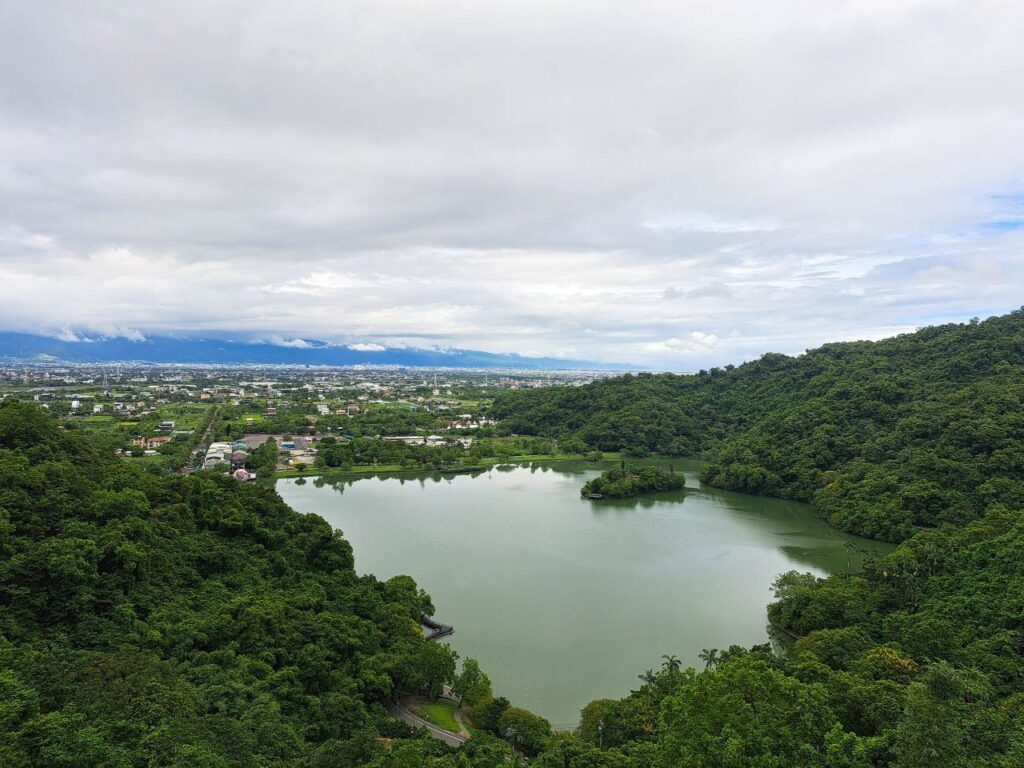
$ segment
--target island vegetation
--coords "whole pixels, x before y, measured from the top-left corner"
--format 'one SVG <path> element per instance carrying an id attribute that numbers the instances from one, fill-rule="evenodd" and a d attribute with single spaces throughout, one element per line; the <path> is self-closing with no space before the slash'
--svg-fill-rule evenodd
<path id="1" fill-rule="evenodd" d="M 583 485 L 580 492 L 583 497 L 592 499 L 629 497 L 652 493 L 678 491 L 685 488 L 685 478 L 682 473 L 676 473 L 673 468 L 667 469 L 652 465 L 626 467 L 624 463 L 619 467 L 613 467 Z"/>
<path id="2" fill-rule="evenodd" d="M 693 375 L 643 374 L 610 378 L 579 387 L 553 387 L 500 393 L 491 408 L 504 432 L 583 441 L 590 448 L 633 455 L 656 453 L 704 456 L 703 480 L 718 487 L 809 502 L 834 526 L 848 532 L 898 543 L 918 530 L 950 524 L 958 527 L 980 518 L 991 504 L 1024 507 L 1024 415 L 1024 310 L 988 320 L 934 327 L 880 341 L 829 344 L 795 358 L 771 353 L 745 365 L 711 369 Z"/>
<path id="3" fill-rule="evenodd" d="M 809 501 L 833 526 L 902 543 L 889 555 L 869 560 L 862 572 L 819 577 L 792 572 L 779 577 L 768 617 L 781 636 L 793 640 L 789 653 L 779 657 L 767 647 L 708 649 L 704 671 L 680 670 L 676 660 L 643 675 L 640 688 L 624 699 L 596 701 L 584 710 L 578 737 L 629 753 L 629 759 L 656 766 L 861 766 L 926 768 L 1024 766 L 1024 449 L 1024 313 L 926 329 L 884 341 L 831 344 L 796 358 L 769 354 L 752 363 L 685 376 L 653 375 L 624 376 L 583 386 L 503 394 L 494 404 L 504 429 L 529 434 L 578 437 L 595 448 L 640 454 L 651 451 L 705 453 L 704 480 L 723 487 Z"/>

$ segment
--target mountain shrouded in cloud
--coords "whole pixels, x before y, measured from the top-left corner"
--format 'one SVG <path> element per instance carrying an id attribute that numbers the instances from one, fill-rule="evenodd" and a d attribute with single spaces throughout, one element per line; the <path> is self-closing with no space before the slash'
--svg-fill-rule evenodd
<path id="1" fill-rule="evenodd" d="M 34 362 L 103 363 L 124 362 L 238 365 L 242 364 L 340 366 L 366 365 L 389 366 L 465 368 L 497 368 L 527 370 L 626 370 L 632 366 L 611 363 L 546 357 L 534 357 L 461 349 L 390 348 L 372 343 L 337 345 L 302 339 L 273 339 L 242 341 L 219 338 L 156 336 L 142 339 L 113 336 L 92 337 L 66 332 L 56 338 L 0 331 L 0 359 Z"/>
<path id="2" fill-rule="evenodd" d="M 448 347 L 690 370 L 754 357 L 764 351 L 798 352 L 830 339 L 878 338 L 930 323 L 998 313 L 1019 306 L 1024 284 L 1024 4 L 865 0 L 836 4 L 716 2 L 556 2 L 502 5 L 455 2 L 420 4 L 232 2 L 170 9 L 165 3 L 96 4 L 44 0 L 0 7 L 0 328 L 27 333 L 154 337 L 174 331 L 331 342 L 419 348 Z"/>

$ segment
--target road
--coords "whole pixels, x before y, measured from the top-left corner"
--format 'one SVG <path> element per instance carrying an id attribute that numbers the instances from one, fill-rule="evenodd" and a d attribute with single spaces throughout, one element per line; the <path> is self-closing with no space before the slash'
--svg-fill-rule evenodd
<path id="1" fill-rule="evenodd" d="M 453 733 L 438 727 L 417 716 L 399 704 L 390 701 L 386 704 L 389 716 L 401 720 L 414 727 L 426 728 L 432 736 L 444 741 L 451 746 L 460 746 L 468 740 L 468 736 Z"/>
<path id="2" fill-rule="evenodd" d="M 182 467 L 182 471 L 186 472 L 193 467 L 197 468 L 202 466 L 202 460 L 205 455 L 206 449 L 211 442 L 210 438 L 216 426 L 222 410 L 220 406 L 216 406 L 208 424 L 196 443 L 190 458 L 191 464 L 186 467 Z"/>

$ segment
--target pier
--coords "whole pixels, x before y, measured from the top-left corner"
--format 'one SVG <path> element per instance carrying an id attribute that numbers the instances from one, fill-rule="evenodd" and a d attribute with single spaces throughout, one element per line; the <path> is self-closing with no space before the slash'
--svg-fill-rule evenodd
<path id="1" fill-rule="evenodd" d="M 443 624 L 435 621 L 431 618 L 425 615 L 421 617 L 421 623 L 428 631 L 424 633 L 427 640 L 435 640 L 450 635 L 454 633 L 454 626 Z"/>

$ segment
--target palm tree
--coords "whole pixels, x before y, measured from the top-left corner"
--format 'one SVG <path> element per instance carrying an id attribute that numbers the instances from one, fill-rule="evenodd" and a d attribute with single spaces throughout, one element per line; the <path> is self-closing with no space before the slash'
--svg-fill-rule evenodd
<path id="1" fill-rule="evenodd" d="M 681 661 L 674 655 L 662 655 L 663 660 L 662 668 L 670 675 L 674 675 L 678 674 L 681 668 Z"/>
<path id="2" fill-rule="evenodd" d="M 703 649 L 699 655 L 700 659 L 705 662 L 705 670 L 711 669 L 717 666 L 719 659 L 719 654 L 718 649 L 713 648 L 711 649 Z"/>
<path id="3" fill-rule="evenodd" d="M 648 685 L 652 685 L 656 682 L 657 678 L 652 669 L 647 669 L 644 673 L 638 676 L 644 683 Z"/>

